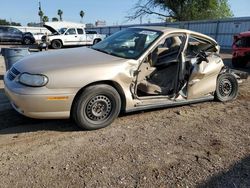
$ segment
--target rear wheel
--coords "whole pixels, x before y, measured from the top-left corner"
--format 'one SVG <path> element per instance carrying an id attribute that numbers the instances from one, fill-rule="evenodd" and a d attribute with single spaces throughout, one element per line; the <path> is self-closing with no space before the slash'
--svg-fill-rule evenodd
<path id="1" fill-rule="evenodd" d="M 77 125 L 84 129 L 91 130 L 99 129 L 110 125 L 119 114 L 121 107 L 121 101 L 119 93 L 111 86 L 102 84 L 103 85 L 97 85 L 88 87 L 84 91 L 76 100 L 73 107 L 72 112 L 72 116 L 75 121 Z"/>
<path id="2" fill-rule="evenodd" d="M 53 40 L 51 44 L 52 48 L 54 49 L 58 49 L 62 48 L 62 42 L 59 40 Z"/>
<path id="3" fill-rule="evenodd" d="M 101 39 L 95 39 L 93 43 L 93 45 L 94 45 L 101 41 Z"/>
<path id="4" fill-rule="evenodd" d="M 224 102 L 232 100 L 236 98 L 238 94 L 238 84 L 237 80 L 232 74 L 226 73 L 219 75 L 219 76 L 217 80 L 217 84 L 216 88 L 215 97 L 218 101 Z"/>

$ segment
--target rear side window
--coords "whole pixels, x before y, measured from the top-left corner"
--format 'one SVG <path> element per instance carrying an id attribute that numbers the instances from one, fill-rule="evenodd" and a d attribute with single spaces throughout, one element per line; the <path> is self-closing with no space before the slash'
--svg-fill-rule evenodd
<path id="1" fill-rule="evenodd" d="M 86 34 L 97 34 L 97 32 L 95 31 L 86 31 Z"/>
<path id="2" fill-rule="evenodd" d="M 216 50 L 215 46 L 208 41 L 205 40 L 194 36 L 190 36 L 188 42 L 187 50 L 186 51 L 186 55 L 189 56 L 196 56 L 197 53 L 201 51 L 210 52 L 216 52 Z"/>
<path id="3" fill-rule="evenodd" d="M 77 28 L 77 33 L 80 34 L 84 34 L 83 29 Z"/>

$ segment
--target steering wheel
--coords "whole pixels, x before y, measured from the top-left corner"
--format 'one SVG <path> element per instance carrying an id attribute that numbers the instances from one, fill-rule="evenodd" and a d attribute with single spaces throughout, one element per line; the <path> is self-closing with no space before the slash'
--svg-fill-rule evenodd
<path id="1" fill-rule="evenodd" d="M 207 63 L 210 61 L 208 61 L 206 52 L 203 50 L 199 50 L 201 51 L 193 51 L 193 53 L 197 55 L 194 56 L 197 58 L 199 58 L 200 61 L 201 59 L 200 64 L 202 61 L 206 61 Z"/>

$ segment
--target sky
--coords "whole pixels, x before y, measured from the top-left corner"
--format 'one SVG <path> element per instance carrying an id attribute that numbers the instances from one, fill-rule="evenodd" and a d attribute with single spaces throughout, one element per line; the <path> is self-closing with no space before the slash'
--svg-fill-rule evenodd
<path id="1" fill-rule="evenodd" d="M 127 24 L 140 23 L 139 19 L 135 20 L 131 22 L 126 22 L 126 17 L 131 11 L 137 0 L 40 0 L 42 5 L 42 9 L 45 14 L 51 19 L 53 17 L 57 17 L 57 10 L 59 9 L 63 10 L 63 19 L 66 21 L 80 22 L 79 12 L 82 10 L 86 13 L 83 20 L 84 23 L 93 23 L 97 20 L 105 20 L 108 25 Z M 38 9 L 38 4 L 39 0 L 1 0 L 0 9 L 0 18 L 5 19 L 9 21 L 19 22 L 24 26 L 26 26 L 28 22 L 39 22 Z M 235 17 L 241 17 L 250 16 L 249 5 L 250 7 L 250 0 L 228 0 Z M 149 21 L 152 22 L 162 22 L 157 16 L 151 16 L 149 17 L 144 17 L 142 21 L 145 23 Z"/>

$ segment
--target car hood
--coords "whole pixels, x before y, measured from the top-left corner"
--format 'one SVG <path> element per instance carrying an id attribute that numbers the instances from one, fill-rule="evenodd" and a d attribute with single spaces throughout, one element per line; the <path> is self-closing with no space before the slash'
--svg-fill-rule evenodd
<path id="1" fill-rule="evenodd" d="M 113 56 L 85 47 L 79 47 L 81 48 L 76 48 L 59 50 L 46 52 L 35 53 L 26 57 L 22 59 L 14 65 L 17 70 L 21 72 L 28 72 L 34 74 L 44 74 L 48 72 L 52 72 L 60 70 L 69 69 L 75 69 L 84 68 L 92 66 L 92 67 L 99 66 L 97 67 L 103 66 L 107 66 L 107 64 L 117 63 L 117 61 L 123 62 L 127 60 L 125 59 Z"/>
<path id="2" fill-rule="evenodd" d="M 52 27 L 48 25 L 44 25 L 46 24 L 42 25 L 52 33 L 55 34 L 59 34 L 59 32 L 55 29 Z"/>

